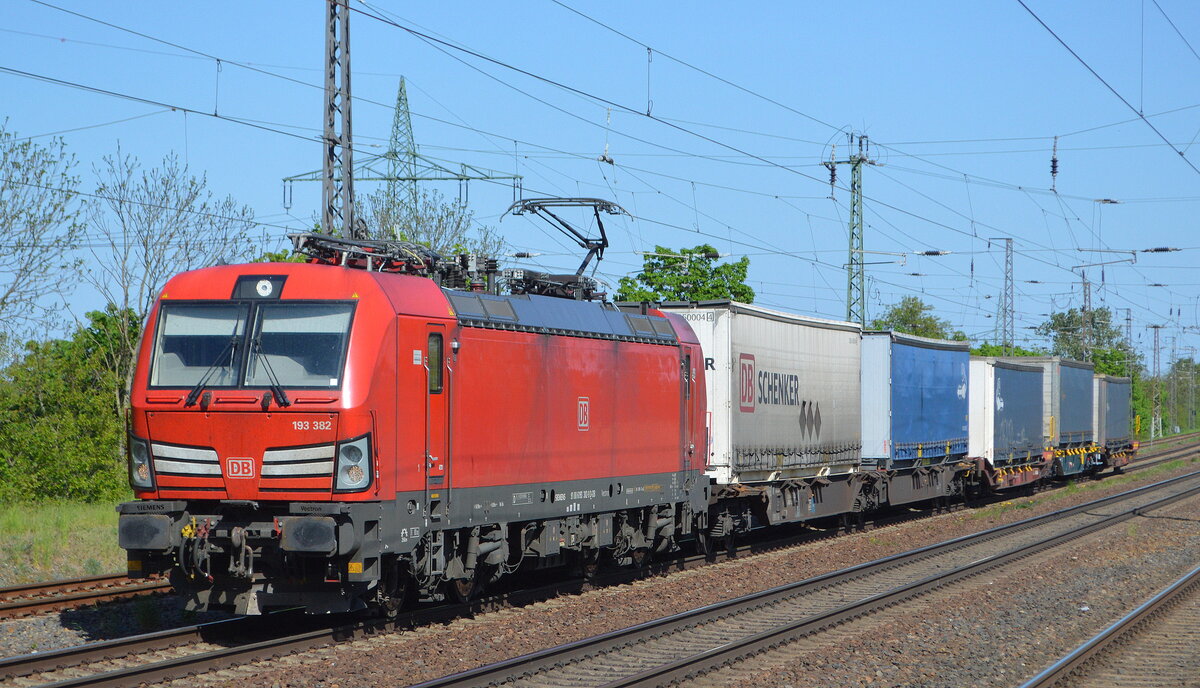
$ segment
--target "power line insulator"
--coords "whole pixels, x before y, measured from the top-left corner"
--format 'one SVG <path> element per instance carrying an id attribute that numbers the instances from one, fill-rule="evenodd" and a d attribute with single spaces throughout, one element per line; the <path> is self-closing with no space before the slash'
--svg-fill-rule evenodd
<path id="1" fill-rule="evenodd" d="M 1058 137 L 1056 136 L 1053 143 L 1051 163 L 1051 169 L 1052 181 L 1051 190 L 1056 192 L 1056 178 L 1057 178 L 1059 162 L 1057 156 L 1057 145 Z"/>

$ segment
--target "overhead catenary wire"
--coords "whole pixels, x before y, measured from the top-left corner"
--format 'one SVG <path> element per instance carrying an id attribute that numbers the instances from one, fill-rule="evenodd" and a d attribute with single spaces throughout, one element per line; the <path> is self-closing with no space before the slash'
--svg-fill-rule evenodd
<path id="1" fill-rule="evenodd" d="M 1038 249 L 1028 248 L 1027 246 L 1026 250 L 1027 252 L 1038 251 L 1042 250 L 1043 249 Z M 647 174 L 660 174 L 654 171 L 652 171 L 648 170 L 644 173 Z M 692 180 L 699 184 L 705 183 L 698 180 Z M 721 237 L 721 241 L 725 239 L 725 237 Z M 553 168 L 547 167 L 545 168 L 547 169 L 551 169 Z M 537 144 L 529 144 L 532 145 L 539 145 Z M 1082 198 L 1078 199 L 1081 200 L 1085 200 Z M 715 156 L 709 156 L 712 157 L 717 157 Z M 1048 249 L 1046 250 L 1050 250 L 1052 249 Z"/>
<path id="2" fill-rule="evenodd" d="M 1015 0 L 1044 28 L 1081 64 L 1143 122 L 1161 139 L 1176 152 L 1179 156 L 1196 174 L 1200 176 L 1200 169 L 1187 158 L 1184 153 L 1168 140 L 1166 136 L 1135 107 L 1113 87 L 1055 32 L 1022 0 Z"/>

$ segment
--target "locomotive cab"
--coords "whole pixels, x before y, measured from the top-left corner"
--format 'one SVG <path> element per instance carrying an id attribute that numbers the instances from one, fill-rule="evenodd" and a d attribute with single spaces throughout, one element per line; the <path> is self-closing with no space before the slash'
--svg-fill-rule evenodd
<path id="1" fill-rule="evenodd" d="M 211 268 L 181 275 L 168 282 L 147 323 L 134 381 L 129 428 L 130 482 L 139 500 L 120 505 L 119 540 L 127 551 L 131 577 L 167 572 L 191 609 L 225 608 L 251 614 L 273 607 L 304 605 L 314 612 L 354 610 L 381 577 L 379 530 L 381 489 L 395 487 L 397 475 L 379 469 L 379 436 L 394 433 L 394 418 L 380 418 L 380 409 L 395 408 L 395 384 L 381 384 L 394 365 L 398 320 L 394 303 L 369 273 L 319 265 L 278 264 Z M 427 279 L 389 275 L 415 302 L 438 291 Z M 426 321 L 433 314 L 400 299 L 401 308 Z M 419 513 L 388 517 L 416 523 Z"/>

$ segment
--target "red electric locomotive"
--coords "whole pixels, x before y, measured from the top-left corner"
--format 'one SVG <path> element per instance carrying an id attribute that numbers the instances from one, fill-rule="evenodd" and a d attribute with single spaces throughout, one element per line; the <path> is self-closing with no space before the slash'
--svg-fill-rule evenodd
<path id="1" fill-rule="evenodd" d="M 356 610 L 372 604 L 391 611 L 412 595 L 469 597 L 483 585 L 519 568 L 640 558 L 704 523 L 709 491 L 705 470 L 705 394 L 699 343 L 682 317 L 657 311 L 623 312 L 603 303 L 527 293 L 511 295 L 445 288 L 428 276 L 437 258 L 401 242 L 348 242 L 304 234 L 296 243 L 315 257 L 312 263 L 221 266 L 181 274 L 168 282 L 148 318 L 134 378 L 130 424 L 130 478 L 138 500 L 120 505 L 119 544 L 127 550 L 131 577 L 167 572 L 190 609 L 224 608 L 250 614 L 277 607 L 304 606 L 313 613 Z"/>

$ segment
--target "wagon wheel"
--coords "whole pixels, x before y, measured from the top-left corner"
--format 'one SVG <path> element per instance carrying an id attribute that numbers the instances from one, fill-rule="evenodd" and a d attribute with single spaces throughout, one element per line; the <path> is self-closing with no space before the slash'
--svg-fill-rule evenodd
<path id="1" fill-rule="evenodd" d="M 584 579 L 590 582 L 597 579 L 601 566 L 601 550 L 597 548 L 586 548 L 583 553 L 580 563 L 581 573 Z"/>
<path id="2" fill-rule="evenodd" d="M 737 557 L 737 551 L 736 536 L 735 532 L 731 531 L 722 538 L 722 542 L 724 546 L 726 557 L 732 559 Z"/>

